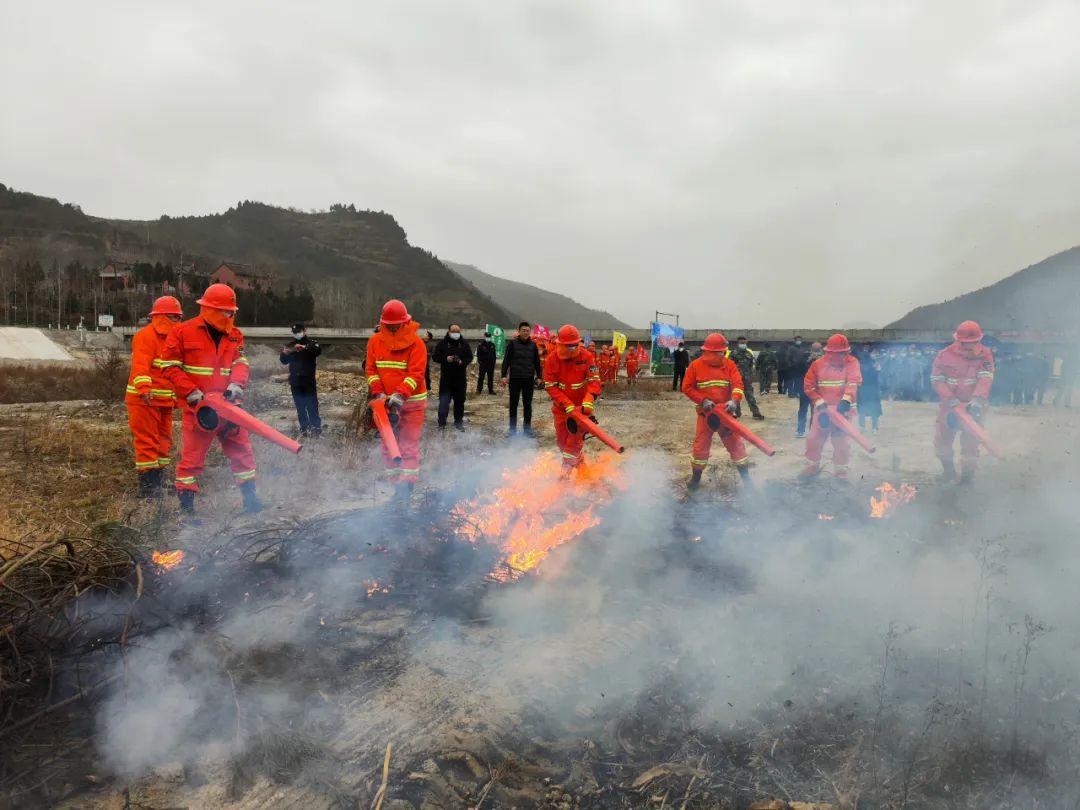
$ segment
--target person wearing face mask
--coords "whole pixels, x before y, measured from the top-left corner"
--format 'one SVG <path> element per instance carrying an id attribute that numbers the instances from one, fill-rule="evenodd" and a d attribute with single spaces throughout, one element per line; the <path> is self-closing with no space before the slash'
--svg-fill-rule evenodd
<path id="1" fill-rule="evenodd" d="M 803 382 L 810 365 L 810 352 L 805 344 L 801 335 L 796 335 L 792 343 L 788 345 L 786 353 L 787 377 L 785 389 L 789 398 L 798 398 L 803 389 Z"/>
<path id="2" fill-rule="evenodd" d="M 451 323 L 444 338 L 437 344 L 433 356 L 434 361 L 440 365 L 439 398 L 437 423 L 440 429 L 445 429 L 452 402 L 453 408 L 454 428 L 460 431 L 464 430 L 463 418 L 467 392 L 467 368 L 473 359 L 473 354 L 468 342 L 463 339 L 460 325 Z"/>
<path id="3" fill-rule="evenodd" d="M 933 363 L 930 380 L 939 401 L 939 410 L 935 427 L 934 444 L 935 452 L 943 467 L 943 479 L 951 484 L 956 475 L 953 446 L 959 427 L 952 412 L 959 404 L 963 406 L 980 425 L 986 417 L 988 399 L 994 382 L 995 364 L 991 350 L 982 344 L 983 332 L 976 321 L 965 321 L 958 326 L 954 334 L 954 343 L 938 353 Z M 979 458 L 979 442 L 965 431 L 960 433 L 961 466 L 959 483 L 968 484 L 973 481 Z"/>
<path id="4" fill-rule="evenodd" d="M 743 385 L 744 393 L 744 400 L 750 409 L 754 419 L 761 420 L 765 418 L 758 407 L 753 388 L 753 373 L 755 362 L 755 355 L 749 348 L 745 337 L 739 336 L 737 340 L 736 348 L 730 353 L 730 359 L 734 361 L 739 370 Z"/>
<path id="5" fill-rule="evenodd" d="M 765 396 L 770 392 L 772 383 L 777 371 L 777 355 L 769 343 L 765 343 L 757 355 L 755 366 L 758 375 L 760 395 Z"/>
<path id="6" fill-rule="evenodd" d="M 595 418 L 595 399 L 600 396 L 602 389 L 598 368 L 594 355 L 582 346 L 580 333 L 575 326 L 567 324 L 558 330 L 554 351 L 550 351 L 543 367 L 543 377 L 545 389 L 551 398 L 557 445 L 561 454 L 563 468 L 566 474 L 583 463 L 584 431 L 571 432 L 566 421 L 572 413 L 584 418 Z"/>
<path id="7" fill-rule="evenodd" d="M 199 300 L 200 315 L 176 326 L 166 341 L 163 360 L 169 364 L 165 371 L 177 394 L 185 403 L 182 421 L 182 452 L 176 475 L 175 484 L 182 512 L 194 513 L 195 496 L 199 490 L 198 477 L 204 469 L 206 455 L 215 436 L 228 460 L 235 480 L 242 493 L 245 511 L 254 512 L 261 510 L 262 504 L 256 494 L 256 463 L 248 431 L 224 421 L 215 432 L 204 432 L 197 424 L 194 412 L 206 393 L 222 393 L 226 400 L 238 404 L 242 399 L 250 371 L 244 348 L 244 336 L 234 325 L 237 304 L 235 292 L 226 283 L 211 284 Z"/>
<path id="8" fill-rule="evenodd" d="M 401 454 L 400 464 L 394 460 L 383 445 L 382 450 L 387 474 L 399 501 L 408 501 L 419 478 L 420 468 L 420 447 L 428 394 L 424 373 L 429 361 L 425 343 L 419 334 L 419 324 L 411 318 L 404 303 L 392 298 L 383 305 L 378 330 L 369 341 L 365 359 L 365 372 L 371 400 L 385 400 Z"/>
<path id="9" fill-rule="evenodd" d="M 321 419 L 319 413 L 316 379 L 317 358 L 321 353 L 321 348 L 317 341 L 307 336 L 305 324 L 296 322 L 292 327 L 293 340 L 282 348 L 279 358 L 281 363 L 289 367 L 289 382 L 302 436 L 321 435 Z"/>
<path id="10" fill-rule="evenodd" d="M 682 385 L 682 391 L 696 406 L 697 425 L 690 458 L 692 476 L 687 487 L 692 490 L 699 488 L 702 475 L 709 462 L 714 431 L 706 418 L 716 407 L 721 406 L 730 414 L 735 415 L 744 394 L 742 377 L 736 363 L 728 357 L 728 342 L 722 333 L 711 333 L 705 340 L 700 357 L 691 362 Z M 718 432 L 720 439 L 744 482 L 749 483 L 748 454 L 742 437 L 722 427 Z"/>
<path id="11" fill-rule="evenodd" d="M 134 447 L 135 467 L 138 474 L 138 496 L 146 499 L 159 497 L 162 490 L 164 470 L 171 462 L 173 415 L 176 397 L 172 385 L 163 372 L 173 362 L 164 360 L 164 350 L 167 337 L 182 318 L 181 303 L 173 296 L 162 296 L 155 301 L 150 314 L 150 323 L 133 335 L 131 350 L 131 369 L 127 386 L 125 400 Z"/>
<path id="12" fill-rule="evenodd" d="M 476 358 L 478 365 L 478 374 L 476 394 L 482 393 L 486 377 L 488 394 L 494 394 L 494 374 L 496 363 L 496 347 L 489 332 L 485 332 L 484 338 L 478 346 L 476 352 Z"/>
<path id="13" fill-rule="evenodd" d="M 805 455 L 807 462 L 799 478 L 808 479 L 820 474 L 822 453 L 826 441 L 831 440 L 833 448 L 833 472 L 836 479 L 847 480 L 850 455 L 850 437 L 832 425 L 832 421 L 840 419 L 851 421 L 862 379 L 859 361 L 851 355 L 850 344 L 844 334 L 834 334 L 828 340 L 824 349 L 825 354 L 811 364 L 804 381 L 804 393 L 811 401 L 814 407 Z"/>

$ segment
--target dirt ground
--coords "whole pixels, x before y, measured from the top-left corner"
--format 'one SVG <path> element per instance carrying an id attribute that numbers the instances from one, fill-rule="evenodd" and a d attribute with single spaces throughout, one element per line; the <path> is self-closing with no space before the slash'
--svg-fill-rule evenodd
<path id="1" fill-rule="evenodd" d="M 334 778 L 339 790 L 359 791 L 377 785 L 380 758 L 369 753 L 396 739 L 394 775 L 456 796 L 454 768 L 481 769 L 478 785 L 492 780 L 489 763 L 525 758 L 533 767 L 564 755 L 563 743 L 545 739 L 544 725 L 529 717 L 509 678 L 496 688 L 484 672 L 501 664 L 504 643 L 498 629 L 479 623 L 470 632 L 475 649 L 492 653 L 462 662 L 456 645 L 431 642 L 425 666 L 394 669 L 389 687 L 367 692 L 362 682 L 342 687 L 318 672 L 306 686 L 319 709 L 344 719 L 333 735 L 333 747 L 345 770 Z M 94 525 L 110 521 L 145 521 L 152 510 L 133 499 L 134 482 L 123 407 L 98 402 L 0 407 L 0 498 L 6 505 L 0 524 L 0 538 L 7 543 L 93 531 Z M 363 384 L 346 361 L 325 362 L 319 380 L 325 436 L 310 440 L 298 458 L 259 442 L 260 490 L 271 509 L 256 518 L 242 516 L 222 458 L 215 455 L 205 479 L 199 508 L 210 516 L 209 527 L 183 527 L 175 520 L 173 500 L 167 500 L 156 543 L 198 553 L 209 535 L 244 532 L 282 520 L 293 520 L 376 505 L 388 497 L 374 443 L 354 444 L 348 419 L 364 395 Z M 239 797 L 231 792 L 225 767 L 209 765 L 195 778 L 181 766 L 166 766 L 132 785 L 127 798 L 115 786 L 76 785 L 64 807 L 339 807 L 335 793 L 254 776 Z M 695 414 L 686 399 L 659 381 L 645 381 L 632 390 L 623 382 L 605 394 L 598 411 L 601 424 L 628 447 L 627 457 L 644 448 L 660 449 L 671 459 L 673 474 L 666 482 L 671 497 L 683 500 Z M 926 484 L 939 470 L 930 445 L 935 406 L 929 403 L 886 403 L 874 457 L 855 451 L 850 488 L 864 500 L 882 480 Z M 429 403 L 424 441 L 422 490 L 435 494 L 467 465 L 486 463 L 506 440 L 506 400 L 501 393 L 469 395 L 466 433 L 435 429 L 435 396 Z M 338 636 L 326 660 L 307 663 L 304 668 L 344 672 L 357 657 L 377 660 L 417 630 L 418 612 L 405 591 L 383 601 L 373 600 L 333 627 Z M 987 425 L 1010 454 L 1028 461 L 1043 449 L 1077 446 L 1080 420 L 1072 410 L 1010 407 L 994 409 Z M 791 481 L 801 466 L 804 442 L 794 436 L 796 401 L 773 394 L 759 399 L 766 420 L 747 423 L 779 451 L 771 460 L 751 450 L 754 478 L 761 484 Z M 650 610 L 662 613 L 666 606 L 642 606 L 640 621 L 584 634 L 580 642 L 590 657 L 618 662 L 627 649 L 651 644 Z M 291 432 L 295 421 L 286 381 L 264 357 L 250 391 L 250 408 L 275 427 Z M 699 499 L 725 501 L 738 497 L 737 477 L 731 465 L 715 454 Z M 534 420 L 539 448 L 552 444 L 551 414 L 544 395 L 539 393 Z M 507 752 L 501 734 L 509 728 L 536 741 L 534 750 Z M 552 795 L 546 807 L 574 807 L 573 799 Z M 635 777 L 613 765 L 612 781 Z M 549 665 L 573 671 L 574 660 L 557 660 Z M 595 743 L 581 737 L 585 761 Z M 392 798 L 383 807 L 417 807 Z M 394 655 L 386 655 L 389 669 L 399 666 Z M 590 443 L 590 454 L 609 452 Z M 426 750 L 445 752 L 442 757 L 423 755 Z M 533 806 L 523 792 L 520 806 Z M 595 728 L 592 716 L 581 727 Z M 482 679 L 486 690 L 471 687 Z"/>

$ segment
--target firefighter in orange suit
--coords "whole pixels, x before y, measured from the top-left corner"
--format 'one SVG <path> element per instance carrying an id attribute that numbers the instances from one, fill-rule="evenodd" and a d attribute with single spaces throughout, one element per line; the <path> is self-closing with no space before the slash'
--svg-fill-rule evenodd
<path id="1" fill-rule="evenodd" d="M 561 452 L 563 467 L 569 471 L 583 462 L 584 431 L 571 432 L 568 428 L 567 417 L 573 413 L 582 418 L 594 417 L 595 401 L 602 391 L 599 372 L 594 355 L 582 346 L 578 328 L 568 324 L 559 329 L 553 350 L 549 352 L 544 365 L 544 385 L 553 403 L 552 409 L 558 447 Z"/>
<path id="2" fill-rule="evenodd" d="M 205 431 L 197 425 L 195 410 L 207 392 L 222 393 L 229 402 L 241 402 L 250 371 L 244 348 L 244 336 L 234 325 L 237 304 L 235 292 L 226 284 L 216 283 L 209 286 L 200 299 L 200 315 L 176 326 L 166 342 L 163 359 L 167 365 L 165 372 L 179 398 L 184 401 L 182 424 L 182 454 L 176 473 L 175 483 L 182 512 L 194 512 L 195 495 L 199 491 L 198 478 L 203 471 L 207 453 L 215 437 L 229 461 L 234 478 L 242 493 L 245 511 L 256 512 L 263 508 L 255 490 L 256 464 L 248 431 L 226 422 L 214 431 Z"/>
<path id="3" fill-rule="evenodd" d="M 982 344 L 983 332 L 975 320 L 961 323 L 954 334 L 954 343 L 938 353 L 933 363 L 930 378 L 931 384 L 940 401 L 934 439 L 935 452 L 943 467 L 943 478 L 948 482 L 955 480 L 956 472 L 953 453 L 953 447 L 958 427 L 951 411 L 962 403 L 975 420 L 982 424 L 995 375 L 995 363 L 991 350 Z M 961 468 L 960 483 L 967 484 L 973 480 L 978 461 L 979 449 L 978 441 L 966 432 L 960 432 Z"/>
<path id="4" fill-rule="evenodd" d="M 428 361 L 427 348 L 418 333 L 419 324 L 411 318 L 403 302 L 392 299 L 383 306 L 379 330 L 368 343 L 365 366 L 370 397 L 377 399 L 386 399 L 401 454 L 400 466 L 383 450 L 387 473 L 400 498 L 408 498 L 418 480 L 420 469 L 420 445 L 428 395 L 424 374 Z"/>
<path id="5" fill-rule="evenodd" d="M 804 378 L 804 392 L 814 406 L 814 414 L 805 454 L 808 463 L 799 475 L 805 479 L 819 475 L 823 448 L 826 440 L 831 439 L 833 446 L 833 472 L 838 479 L 847 479 L 850 457 L 850 439 L 846 434 L 830 426 L 833 419 L 852 420 L 852 409 L 856 406 L 858 387 L 863 383 L 859 361 L 851 355 L 848 339 L 842 334 L 834 334 L 827 341 L 824 355 L 812 363 Z"/>
<path id="6" fill-rule="evenodd" d="M 636 381 L 640 366 L 640 362 L 638 354 L 636 350 L 628 350 L 626 354 L 625 363 L 626 372 L 627 372 L 628 385 L 633 385 Z"/>
<path id="7" fill-rule="evenodd" d="M 711 333 L 705 340 L 701 356 L 690 363 L 683 380 L 682 392 L 697 405 L 697 426 L 690 459 L 692 476 L 688 486 L 692 489 L 698 488 L 703 473 L 709 462 L 714 431 L 707 422 L 708 413 L 720 405 L 730 414 L 734 415 L 744 395 L 742 379 L 737 366 L 727 355 L 728 343 L 723 334 Z M 743 481 L 749 483 L 748 454 L 741 436 L 722 427 L 718 434 Z"/>
<path id="8" fill-rule="evenodd" d="M 160 495 L 163 482 L 164 470 L 172 461 L 171 455 L 175 393 L 164 373 L 167 363 L 163 358 L 166 339 L 175 326 L 182 320 L 181 303 L 173 296 L 163 296 L 156 300 L 150 313 L 151 322 L 134 334 L 131 347 L 131 369 L 125 396 L 129 426 L 133 437 L 135 465 L 138 476 L 138 495 L 143 498 L 154 498 Z"/>

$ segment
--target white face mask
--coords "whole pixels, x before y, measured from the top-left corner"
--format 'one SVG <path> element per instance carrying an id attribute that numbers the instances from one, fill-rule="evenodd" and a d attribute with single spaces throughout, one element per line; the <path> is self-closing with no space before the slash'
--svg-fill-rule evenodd
<path id="1" fill-rule="evenodd" d="M 741 343 L 737 345 L 740 350 L 745 350 L 747 347 L 747 345 L 743 343 Z"/>
<path id="2" fill-rule="evenodd" d="M 300 340 L 303 339 L 306 333 L 302 332 L 293 332 L 293 335 L 296 340 Z"/>
<path id="3" fill-rule="evenodd" d="M 459 340 L 461 337 L 460 333 L 450 333 L 449 336 L 451 340 Z"/>

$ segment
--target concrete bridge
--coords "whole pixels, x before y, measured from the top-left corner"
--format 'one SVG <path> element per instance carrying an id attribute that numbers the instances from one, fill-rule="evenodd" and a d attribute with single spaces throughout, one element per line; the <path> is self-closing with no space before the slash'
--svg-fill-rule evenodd
<path id="1" fill-rule="evenodd" d="M 854 344 L 864 343 L 901 345 L 916 344 L 944 344 L 952 342 L 952 330 L 851 329 L 844 332 Z M 722 332 L 732 341 L 739 336 L 745 336 L 754 349 L 767 342 L 775 344 L 789 342 L 796 335 L 802 335 L 806 342 L 825 341 L 834 330 L 818 329 L 780 329 L 722 328 Z M 987 330 L 988 335 L 1003 343 L 1067 346 L 1077 344 L 1080 335 L 1057 332 Z M 325 345 L 339 344 L 365 345 L 375 331 L 369 328 L 325 328 L 313 326 L 308 329 L 310 335 Z M 292 338 L 289 326 L 255 327 L 241 327 L 248 341 L 263 344 L 281 345 Z M 649 345 L 651 337 L 648 329 L 632 329 L 625 332 L 629 344 Z M 689 348 L 701 345 L 708 333 L 717 329 L 686 330 L 684 340 Z M 587 331 L 596 342 L 611 343 L 612 329 Z M 484 328 L 462 328 L 466 340 L 477 341 L 483 337 Z M 138 327 L 114 327 L 112 331 L 123 335 L 127 341 Z M 430 329 L 437 339 L 446 331 L 440 327 Z"/>

